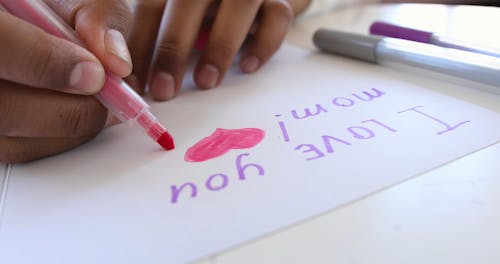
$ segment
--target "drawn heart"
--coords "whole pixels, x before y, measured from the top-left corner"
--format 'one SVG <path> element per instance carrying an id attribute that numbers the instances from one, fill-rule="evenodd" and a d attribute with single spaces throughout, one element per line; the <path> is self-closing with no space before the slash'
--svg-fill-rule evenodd
<path id="1" fill-rule="evenodd" d="M 243 149 L 252 148 L 262 141 L 265 135 L 265 131 L 255 128 L 227 129 L 217 128 L 214 133 L 209 136 L 204 138 L 195 144 L 186 151 L 184 159 L 188 162 L 201 162 L 221 156 L 232 149 Z"/>

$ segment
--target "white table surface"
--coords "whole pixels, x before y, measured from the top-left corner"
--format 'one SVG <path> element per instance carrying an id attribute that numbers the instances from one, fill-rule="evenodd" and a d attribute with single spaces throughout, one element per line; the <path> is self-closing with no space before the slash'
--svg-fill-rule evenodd
<path id="1" fill-rule="evenodd" d="M 372 195 L 366 198 L 264 238 L 215 255 L 199 262 L 203 264 L 214 263 L 220 264 L 231 263 L 346 263 L 350 264 L 367 263 L 482 263 L 500 263 L 500 144 L 496 144 L 400 184 Z M 312 50 L 311 36 L 317 27 L 326 27 L 366 33 L 370 24 L 377 19 L 434 31 L 453 37 L 487 43 L 500 48 L 500 8 L 487 7 L 402 4 L 404 5 L 378 5 L 347 8 L 295 23 L 286 41 Z M 438 91 L 470 102 L 500 113 L 500 96 L 465 88 L 459 90 L 442 87 Z"/>

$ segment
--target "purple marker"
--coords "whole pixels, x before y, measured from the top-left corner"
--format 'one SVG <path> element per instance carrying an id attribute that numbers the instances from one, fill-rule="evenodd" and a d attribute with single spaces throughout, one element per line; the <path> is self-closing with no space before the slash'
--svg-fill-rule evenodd
<path id="1" fill-rule="evenodd" d="M 500 50 L 496 50 L 488 47 L 481 47 L 456 40 L 439 36 L 431 32 L 414 29 L 400 26 L 384 22 L 377 21 L 377 22 L 372 23 L 369 30 L 370 34 L 402 39 L 430 44 L 443 47 L 456 49 L 473 52 L 496 57 L 500 57 Z"/>
<path id="2" fill-rule="evenodd" d="M 406 66 L 421 68 L 425 70 L 453 76 L 464 79 L 486 84 L 491 87 L 483 87 L 487 90 L 496 93 L 500 93 L 500 59 L 496 57 L 455 49 L 453 49 L 406 40 L 387 37 L 359 34 L 348 32 L 329 29 L 319 29 L 314 33 L 313 40 L 314 44 L 320 49 L 327 52 L 379 64 L 401 68 L 407 68 Z"/>

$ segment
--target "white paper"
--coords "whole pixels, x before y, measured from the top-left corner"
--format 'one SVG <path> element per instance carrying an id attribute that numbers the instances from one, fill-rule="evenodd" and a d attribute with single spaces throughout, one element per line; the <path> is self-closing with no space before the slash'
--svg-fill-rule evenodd
<path id="1" fill-rule="evenodd" d="M 248 75 L 231 72 L 221 87 L 206 92 L 189 88 L 172 102 L 152 104 L 153 111 L 176 138 L 176 150 L 165 153 L 147 137 L 123 125 L 108 129 L 92 142 L 73 151 L 51 158 L 13 168 L 0 233 L 0 254 L 2 263 L 177 263 L 195 260 L 262 236 L 400 182 L 496 142 L 500 141 L 500 114 L 431 91 L 433 86 L 450 84 L 418 78 L 373 65 L 327 55 L 309 52 L 286 45 L 259 73 Z M 197 142 L 218 129 L 260 128 L 266 132 L 265 139 L 253 148 L 233 150 L 217 158 L 197 163 L 184 161 L 185 151 Z M 197 193 L 193 198 L 188 185 L 176 198 L 172 191 L 187 183 L 197 186 Z M 365 91 L 380 96 L 368 100 Z M 304 118 L 305 108 L 316 115 Z M 250 163 L 256 164 L 265 171 L 259 176 L 259 167 L 251 165 L 241 169 Z"/>

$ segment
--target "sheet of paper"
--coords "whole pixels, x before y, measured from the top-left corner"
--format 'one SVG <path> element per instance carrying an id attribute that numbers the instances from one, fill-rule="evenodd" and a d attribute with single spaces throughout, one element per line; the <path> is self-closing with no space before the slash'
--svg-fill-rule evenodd
<path id="1" fill-rule="evenodd" d="M 433 86 L 448 84 L 396 73 L 392 70 L 351 60 L 310 52 L 285 45 L 274 59 L 257 74 L 247 75 L 231 72 L 222 87 L 206 92 L 188 88 L 172 102 L 153 104 L 153 111 L 176 138 L 176 150 L 165 152 L 139 132 L 122 125 L 107 130 L 90 143 L 65 154 L 20 166 L 14 166 L 5 203 L 0 236 L 0 255 L 5 263 L 173 263 L 195 260 L 273 232 L 417 175 L 499 141 L 500 137 L 500 115 L 432 91 Z"/>

